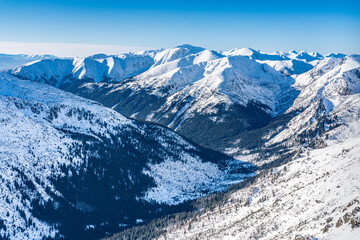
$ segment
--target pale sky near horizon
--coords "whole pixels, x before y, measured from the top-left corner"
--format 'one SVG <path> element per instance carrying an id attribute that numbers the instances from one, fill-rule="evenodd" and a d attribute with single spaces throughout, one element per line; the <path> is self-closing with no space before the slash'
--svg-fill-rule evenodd
<path id="1" fill-rule="evenodd" d="M 116 0 L 0 0 L 0 53 L 53 54 L 59 56 L 83 56 L 101 52 L 110 54 L 147 49 L 168 48 L 187 43 L 215 50 L 228 50 L 234 48 L 249 47 L 266 52 L 296 50 L 317 51 L 323 54 L 331 52 L 342 52 L 347 54 L 360 53 L 360 1 L 352 0 L 341 0 L 315 1 L 311 0 L 295 1 L 276 0 L 272 1 L 261 0 L 245 1 L 225 0 L 221 1 L 207 0 L 188 0 L 176 1 L 154 0 L 150 1 L 142 0 L 123 1 Z"/>
<path id="2" fill-rule="evenodd" d="M 137 52 L 153 48 L 149 47 L 127 46 L 112 45 L 90 44 L 83 44 L 61 43 L 38 43 L 16 42 L 0 42 L 0 53 L 11 54 L 24 54 L 31 55 L 35 54 L 42 55 L 48 54 L 53 55 L 60 57 L 83 57 L 95 54 L 97 53 L 112 54 L 114 55 L 119 54 L 126 52 Z"/>

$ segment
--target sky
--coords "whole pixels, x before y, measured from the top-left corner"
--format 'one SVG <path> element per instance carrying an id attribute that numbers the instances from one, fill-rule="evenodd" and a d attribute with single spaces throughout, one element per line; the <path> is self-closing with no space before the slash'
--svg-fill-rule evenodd
<path id="1" fill-rule="evenodd" d="M 126 1 L 110 0 L 0 0 L 0 53 L 52 54 L 62 56 L 82 56 L 100 52 L 115 54 L 128 51 L 137 51 L 145 49 L 168 48 L 184 44 L 190 44 L 216 50 L 228 50 L 234 48 L 249 47 L 267 52 L 271 52 L 279 50 L 296 50 L 317 51 L 323 54 L 331 52 L 340 52 L 349 54 L 360 53 L 360 1 L 356 0 L 318 1 L 314 0 L 292 1 L 276 1 L 254 0 L 248 1 L 216 0 L 199 1 L 193 0 L 172 1 L 154 0 L 150 1 L 138 0 Z"/>

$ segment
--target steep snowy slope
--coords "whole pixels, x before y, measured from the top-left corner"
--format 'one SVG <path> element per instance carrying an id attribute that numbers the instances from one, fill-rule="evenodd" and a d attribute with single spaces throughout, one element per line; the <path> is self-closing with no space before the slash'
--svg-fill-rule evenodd
<path id="1" fill-rule="evenodd" d="M 281 160 L 286 153 L 291 155 L 295 154 L 300 146 L 305 144 L 311 147 L 322 146 L 322 141 L 319 137 L 327 136 L 327 131 L 342 125 L 347 125 L 355 119 L 359 118 L 360 106 L 360 93 L 359 89 L 360 79 L 360 63 L 358 55 L 353 55 L 342 59 L 326 58 L 311 70 L 298 76 L 293 87 L 301 91 L 289 109 L 283 114 L 271 120 L 268 125 L 260 129 L 254 130 L 241 137 L 235 146 L 228 148 L 226 152 L 237 158 L 261 165 Z M 246 138 L 251 138 L 258 139 L 257 149 L 252 150 L 246 148 L 243 143 Z"/>
<path id="2" fill-rule="evenodd" d="M 48 59 L 55 58 L 57 57 L 50 55 L 29 55 L 21 54 L 17 55 L 7 54 L 0 54 L 0 70 L 6 69 L 15 68 L 21 65 L 32 62 L 44 59 Z"/>
<path id="3" fill-rule="evenodd" d="M 303 89 L 288 112 L 301 112 L 286 125 L 286 128 L 270 140 L 268 144 L 272 144 L 278 142 L 282 142 L 287 140 L 303 142 L 321 135 L 326 131 L 339 125 L 348 124 L 355 119 L 358 119 L 360 114 L 360 59 L 359 55 L 354 55 L 341 59 L 329 58 L 325 60 L 309 72 L 297 77 L 296 85 Z"/>
<path id="4" fill-rule="evenodd" d="M 114 111 L 92 101 L 84 99 L 42 83 L 20 80 L 5 74 L 0 74 L 0 158 L 2 162 L 0 169 L 0 238 L 19 239 L 37 239 L 63 236 L 67 239 L 94 239 L 119 230 L 124 226 L 134 224 L 142 219 L 148 219 L 162 214 L 167 208 L 167 204 L 176 204 L 202 195 L 225 186 L 235 176 L 238 181 L 242 178 L 255 173 L 252 165 L 233 160 L 225 155 L 202 148 L 190 143 L 174 133 L 158 126 L 140 123 L 126 118 Z"/>
<path id="5" fill-rule="evenodd" d="M 161 239 L 288 239 L 304 240 L 309 239 L 349 239 L 356 240 L 360 239 L 360 142 L 359 131 L 354 136 L 348 135 L 346 140 L 336 133 L 330 140 L 326 141 L 327 148 L 305 151 L 300 157 L 285 165 L 271 170 L 261 176 L 252 184 L 245 188 L 231 193 L 225 204 L 220 206 L 212 211 L 208 211 L 187 222 L 181 227 L 174 225 L 168 227 L 167 232 Z M 360 130 L 360 122 L 356 121 L 356 127 Z M 345 126 L 340 130 L 350 131 Z"/>

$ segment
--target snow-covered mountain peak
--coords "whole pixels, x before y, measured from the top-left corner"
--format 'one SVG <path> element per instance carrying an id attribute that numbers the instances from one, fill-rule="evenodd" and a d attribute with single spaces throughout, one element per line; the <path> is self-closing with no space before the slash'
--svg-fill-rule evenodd
<path id="1" fill-rule="evenodd" d="M 330 53 L 326 55 L 326 57 L 341 58 L 342 58 L 346 57 L 346 54 L 338 53 Z"/>
<path id="2" fill-rule="evenodd" d="M 239 49 L 234 49 L 227 52 L 224 52 L 225 55 L 234 56 L 240 55 L 241 56 L 246 56 L 255 60 L 259 60 L 263 61 L 268 60 L 273 61 L 277 61 L 288 60 L 288 58 L 284 55 L 279 52 L 271 53 L 266 53 L 256 50 L 249 48 L 241 48 Z"/>
<path id="3" fill-rule="evenodd" d="M 307 62 L 311 62 L 315 60 L 319 60 L 323 59 L 323 56 L 319 54 L 316 55 L 310 54 L 309 53 L 305 51 L 301 51 L 300 53 L 294 56 L 294 58 L 300 59 L 305 61 Z"/>
<path id="4" fill-rule="evenodd" d="M 214 51 L 208 50 L 204 50 L 197 54 L 193 62 L 195 64 L 197 64 L 201 62 L 206 62 L 211 61 L 222 57 L 224 56 Z"/>
<path id="5" fill-rule="evenodd" d="M 318 52 L 311 52 L 308 54 L 314 57 L 319 59 L 323 59 L 325 57 Z"/>
<path id="6" fill-rule="evenodd" d="M 196 46 L 189 44 L 184 44 L 177 46 L 177 48 L 181 48 L 190 50 L 191 52 L 195 53 L 205 50 L 205 48 L 197 46 Z"/>
<path id="7" fill-rule="evenodd" d="M 255 50 L 254 50 L 250 48 L 234 48 L 236 49 L 232 49 L 228 51 L 224 52 L 224 55 L 234 56 L 236 55 L 247 56 L 251 56 L 253 54 Z"/>
<path id="8" fill-rule="evenodd" d="M 327 106 L 331 106 L 331 110 L 335 106 L 340 105 L 347 95 L 352 95 L 360 93 L 360 63 L 358 54 L 353 56 L 348 56 L 342 59 L 334 58 L 328 58 L 326 59 L 309 72 L 299 76 L 296 80 L 296 84 L 300 86 L 306 86 L 294 103 L 293 108 L 306 106 L 318 98 L 326 99 Z"/>
<path id="9" fill-rule="evenodd" d="M 155 63 L 154 66 L 162 64 L 173 61 L 178 59 L 183 58 L 189 55 L 195 54 L 205 50 L 204 48 L 191 46 L 191 45 L 186 44 L 177 47 L 163 50 L 156 54 L 154 58 Z"/>
<path id="10" fill-rule="evenodd" d="M 270 144 L 283 141 L 286 139 L 290 139 L 307 137 L 313 138 L 331 129 L 343 124 L 348 125 L 359 121 L 360 103 L 360 63 L 358 54 L 341 59 L 337 58 L 326 58 L 319 63 L 314 69 L 297 77 L 295 86 L 302 90 L 295 100 L 293 104 L 287 111 L 287 113 L 295 112 L 299 112 L 287 125 L 285 129 L 276 136 L 270 140 Z"/>
<path id="11" fill-rule="evenodd" d="M 321 61 L 312 69 L 310 71 L 300 75 L 296 79 L 296 86 L 304 86 L 309 84 L 313 82 L 327 74 L 329 74 L 328 79 L 332 78 L 334 74 L 341 74 L 352 69 L 359 67 L 359 55 L 353 55 L 343 58 L 327 57 Z"/>
<path id="12" fill-rule="evenodd" d="M 288 53 L 288 55 L 292 58 L 293 58 L 299 53 L 295 50 L 290 50 Z"/>

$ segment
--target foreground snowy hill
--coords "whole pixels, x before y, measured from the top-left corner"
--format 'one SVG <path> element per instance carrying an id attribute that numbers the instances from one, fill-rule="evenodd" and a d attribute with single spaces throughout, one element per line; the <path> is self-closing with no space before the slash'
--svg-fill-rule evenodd
<path id="1" fill-rule="evenodd" d="M 305 240 L 310 239 L 349 239 L 356 240 L 360 239 L 360 139 L 359 134 L 345 140 L 338 136 L 326 142 L 327 148 L 305 151 L 296 160 L 267 172 L 257 179 L 254 183 L 247 187 L 231 193 L 225 204 L 192 219 L 187 222 L 181 227 L 172 226 L 168 228 L 166 233 L 159 239 L 287 239 Z M 360 123 L 356 122 L 357 129 L 360 129 Z"/>
<path id="2" fill-rule="evenodd" d="M 49 59 L 56 58 L 55 56 L 49 55 L 29 55 L 21 54 L 17 55 L 7 54 L 0 54 L 0 70 L 14 68 L 18 67 L 21 65 L 36 61 L 38 61 L 44 59 Z"/>
<path id="3" fill-rule="evenodd" d="M 134 224 L 142 219 L 148 219 L 161 214 L 169 205 L 181 203 L 186 200 L 195 198 L 225 186 L 234 178 L 238 181 L 254 172 L 252 165 L 233 160 L 225 155 L 202 148 L 190 143 L 176 134 L 158 126 L 141 123 L 126 118 L 118 113 L 95 102 L 87 100 L 54 88 L 46 84 L 20 80 L 5 74 L 0 74 L 0 157 L 1 161 L 0 176 L 0 238 L 19 239 L 57 238 L 63 236 L 67 239 L 91 239 L 101 237 L 107 232 L 119 231 L 122 227 Z"/>

